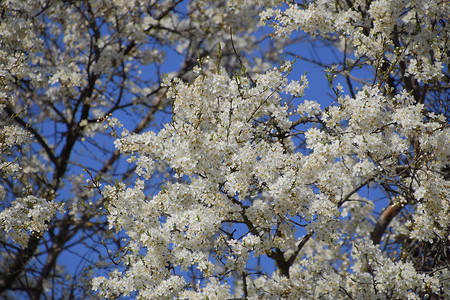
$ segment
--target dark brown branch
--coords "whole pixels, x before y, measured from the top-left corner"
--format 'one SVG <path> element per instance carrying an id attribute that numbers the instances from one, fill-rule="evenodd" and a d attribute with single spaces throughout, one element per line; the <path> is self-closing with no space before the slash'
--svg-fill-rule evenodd
<path id="1" fill-rule="evenodd" d="M 298 255 L 305 245 L 307 243 L 314 233 L 312 230 L 311 232 L 304 236 L 297 246 L 297 248 L 294 254 L 289 258 L 287 262 L 290 266 L 294 263 L 295 259 Z"/>
<path id="2" fill-rule="evenodd" d="M 353 195 L 360 190 L 360 189 L 368 184 L 374 180 L 373 178 L 368 178 L 363 181 L 350 192 L 343 198 L 340 200 L 337 206 L 340 207 Z"/>
<path id="3" fill-rule="evenodd" d="M 379 244 L 381 241 L 382 236 L 386 230 L 388 226 L 393 219 L 401 210 L 403 206 L 399 205 L 389 205 L 383 212 L 380 216 L 372 232 L 371 233 L 371 240 L 372 240 L 374 244 Z"/>
<path id="4" fill-rule="evenodd" d="M 28 246 L 24 249 L 19 250 L 17 254 L 15 255 L 13 260 L 11 264 L 10 264 L 5 268 L 3 268 L 3 272 L 5 272 L 0 279 L 0 295 L 5 291 L 11 288 L 13 284 L 25 269 L 25 267 L 33 256 L 38 246 L 39 242 L 39 238 L 35 236 L 31 236 L 28 243 Z"/>

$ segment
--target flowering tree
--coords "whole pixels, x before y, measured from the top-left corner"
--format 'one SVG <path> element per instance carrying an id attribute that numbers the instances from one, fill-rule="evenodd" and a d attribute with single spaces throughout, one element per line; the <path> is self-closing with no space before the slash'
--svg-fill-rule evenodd
<path id="1" fill-rule="evenodd" d="M 192 80 L 192 69 L 198 57 L 217 56 L 220 42 L 220 57 L 230 70 L 239 66 L 238 52 L 243 56 L 258 51 L 258 58 L 248 71 L 256 71 L 272 59 L 257 47 L 260 41 L 253 33 L 258 27 L 257 10 L 249 10 L 242 6 L 228 7 L 225 1 L 70 1 L 17 1 L 0 2 L 0 208 L 1 255 L 0 264 L 0 297 L 25 297 L 39 299 L 45 295 L 50 298 L 86 298 L 92 294 L 90 281 L 97 270 L 106 269 L 113 263 L 105 255 L 123 248 L 120 236 L 110 232 L 103 211 L 105 199 L 97 191 L 97 183 L 112 184 L 116 179 L 125 182 L 132 177 L 132 167 L 124 167 L 118 151 L 114 150 L 107 124 L 103 122 L 111 116 L 133 116 L 127 124 L 136 134 L 147 128 L 157 128 L 157 122 L 166 111 L 169 104 L 165 96 L 166 87 L 161 84 L 165 76 Z M 78 263 L 67 270 L 65 260 L 75 257 Z M 232 27 L 233 46 L 223 41 L 231 41 L 230 26 Z M 86 185 L 85 179 L 91 177 L 91 182 Z"/>
<path id="2" fill-rule="evenodd" d="M 189 298 L 195 299 L 260 298 L 359 298 L 450 298 L 449 242 L 450 222 L 450 154 L 448 49 L 450 36 L 447 15 L 450 4 L 444 1 L 321 1 L 288 1 L 200 1 L 84 2 L 51 1 L 26 6 L 19 1 L 2 6 L 2 115 L 0 146 L 4 187 L 0 191 L 6 203 L 0 216 L 4 232 L 1 292 L 24 291 L 34 299 L 45 293 L 64 294 L 66 274 L 57 268 L 56 259 L 72 243 L 84 243 L 93 250 L 103 244 L 116 268 L 111 271 L 102 258 L 74 276 L 69 291 L 79 293 L 91 283 L 100 297 L 111 298 L 130 295 L 144 299 Z M 307 59 L 324 67 L 336 102 L 322 109 L 317 101 L 302 99 L 309 80 L 295 73 L 295 64 Z M 327 65 L 281 47 L 294 43 L 297 30 L 340 50 L 340 61 Z M 178 73 L 147 79 L 139 72 L 143 65 L 154 64 L 156 72 L 164 62 L 164 46 L 185 54 Z M 274 46 L 267 52 L 258 52 L 244 59 L 244 53 L 252 53 L 258 43 L 256 23 L 272 27 Z M 99 142 L 105 124 L 114 130 L 116 150 L 106 162 L 96 157 L 105 150 Z M 131 114 L 140 121 L 132 132 L 124 128 L 119 135 L 121 123 L 109 115 L 120 112 Z M 158 110 L 168 106 L 171 118 L 161 127 L 143 132 Z M 285 61 L 276 67 L 267 67 L 275 53 L 296 57 L 298 62 Z M 130 166 L 125 170 L 116 166 L 120 152 L 127 156 Z M 355 75 L 360 68 L 371 77 L 365 80 Z M 76 157 L 82 146 L 90 159 Z M 87 186 L 80 187 L 85 174 L 89 177 Z M 64 184 L 74 190 L 64 191 Z"/>

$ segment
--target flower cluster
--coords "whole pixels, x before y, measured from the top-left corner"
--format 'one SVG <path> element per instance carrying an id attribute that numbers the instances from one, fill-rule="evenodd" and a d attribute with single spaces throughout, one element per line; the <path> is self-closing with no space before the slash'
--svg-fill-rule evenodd
<path id="1" fill-rule="evenodd" d="M 11 207 L 7 208 L 0 212 L 0 228 L 8 234 L 14 242 L 18 244 L 24 249 L 27 245 L 30 235 L 42 235 L 48 228 L 48 224 L 58 211 L 64 214 L 64 206 L 53 201 L 47 201 L 46 199 L 33 196 L 28 196 L 24 198 L 18 198 L 13 201 Z"/>
<path id="2" fill-rule="evenodd" d="M 288 7 L 284 9 L 269 8 L 260 14 L 262 24 L 270 24 L 275 28 L 277 34 L 286 35 L 301 29 L 313 37 L 319 36 L 322 38 L 344 40 L 349 49 L 353 49 L 354 54 L 358 60 L 362 58 L 368 59 L 368 64 L 382 68 L 383 61 L 379 59 L 381 53 L 386 61 L 395 65 L 400 61 L 407 61 L 407 70 L 400 66 L 399 71 L 403 74 L 408 74 L 420 82 L 429 82 L 440 79 L 443 75 L 444 66 L 448 61 L 448 49 L 449 26 L 446 26 L 445 14 L 450 8 L 450 4 L 446 1 L 416 1 L 412 2 L 408 0 L 394 1 L 383 0 L 369 1 L 340 1 L 336 3 L 323 0 L 319 0 L 300 4 L 286 1 Z"/>
<path id="3" fill-rule="evenodd" d="M 291 270 L 302 274 L 289 280 L 275 275 L 253 279 L 254 293 L 280 296 L 288 292 L 293 298 L 307 295 L 298 292 L 302 288 L 307 289 L 307 283 L 316 283 L 316 289 L 310 291 L 310 296 L 318 297 L 326 293 L 338 294 L 343 287 L 350 293 L 363 293 L 353 282 L 370 279 L 363 269 L 354 269 L 364 260 L 347 256 L 347 267 L 352 269 L 339 274 L 334 271 L 331 263 L 341 256 L 340 247 L 325 248 L 357 237 L 369 239 L 371 225 L 367 221 L 373 209 L 372 203 L 356 194 L 362 182 L 374 181 L 382 183 L 398 176 L 398 159 L 411 151 L 408 139 L 420 139 L 427 152 L 449 158 L 448 150 L 439 146 L 448 141 L 449 130 L 440 118 L 425 119 L 423 106 L 414 104 L 414 97 L 404 92 L 392 98 L 386 97 L 379 88 L 366 86 L 355 97 L 341 96 L 337 105 L 323 110 L 314 101 L 304 101 L 295 111 L 282 103 L 283 91 L 298 97 L 307 82 L 305 78 L 296 83 L 288 82 L 280 67 L 255 77 L 254 86 L 246 76 L 228 77 L 224 71 L 213 72 L 203 69 L 192 85 L 175 78 L 168 93 L 173 99 L 173 120 L 157 133 L 153 132 L 126 135 L 116 141 L 116 145 L 122 152 L 132 154 L 138 176 L 148 179 L 161 164 L 173 170 L 174 183 L 167 182 L 155 196 L 143 195 L 144 181 L 138 180 L 132 189 L 122 185 L 104 188 L 103 194 L 110 202 L 108 220 L 118 230 L 124 229 L 137 247 L 147 249 L 143 258 L 127 253 L 125 261 L 148 261 L 112 280 L 96 281 L 95 288 L 101 290 L 103 296 L 110 295 L 116 279 L 121 287 L 127 277 L 136 278 L 138 270 L 150 276 L 132 289 L 140 294 L 166 297 L 177 294 L 192 298 L 200 297 L 213 282 L 199 283 L 198 289 L 183 293 L 175 291 L 187 285 L 179 275 L 169 275 L 163 264 L 184 270 L 194 268 L 207 280 L 233 272 L 240 274 L 246 273 L 250 253 L 275 257 L 276 250 L 284 254 L 282 258 L 275 258 L 276 264 L 290 259 L 305 237 L 299 237 L 299 222 L 303 223 L 307 233 L 314 235 L 313 242 L 306 245 L 304 251 L 321 255 L 302 259 Z M 420 178 L 406 178 L 412 186 L 419 185 L 414 197 L 421 202 L 409 228 L 412 237 L 425 240 L 443 236 L 449 223 L 448 184 L 439 174 L 426 171 L 425 165 L 414 171 Z M 323 124 L 322 128 L 312 127 L 305 132 L 306 144 L 312 151 L 308 156 L 298 153 L 289 138 L 296 126 L 290 117 L 300 118 L 305 115 Z M 392 262 L 387 256 L 382 259 L 398 272 L 409 272 L 415 289 L 427 288 L 436 293 L 437 279 L 418 274 L 411 265 Z M 242 224 L 247 228 L 238 239 L 226 229 L 233 224 Z M 442 168 L 442 163 L 428 154 L 426 169 Z M 345 272 L 354 272 L 356 280 L 344 280 Z M 384 269 L 374 269 L 377 278 L 384 278 Z M 397 203 L 408 203 L 409 198 L 398 196 Z M 372 285 L 363 295 L 374 293 Z M 296 91 L 289 89 L 294 85 L 302 87 Z M 307 279 L 304 271 L 313 272 Z M 285 286 L 272 284 L 285 281 Z M 410 283 L 406 282 L 402 284 L 407 290 Z M 355 252 L 360 258 L 368 255 Z M 391 286 L 376 289 L 391 290 Z M 222 284 L 218 290 L 227 290 Z M 165 292 L 161 294 L 162 284 Z"/>
<path id="4" fill-rule="evenodd" d="M 117 276 L 96 281 L 95 287 L 105 296 L 114 296 L 110 291 L 124 286 L 129 278 L 137 278 L 129 290 L 142 295 L 165 298 L 178 295 L 189 298 L 204 297 L 212 285 L 217 293 L 210 297 L 228 296 L 226 281 L 218 282 L 213 278 L 226 278 L 235 273 L 242 279 L 234 282 L 236 295 L 297 298 L 341 297 L 343 293 L 357 298 L 384 295 L 414 298 L 423 293 L 442 293 L 439 287 L 448 277 L 448 271 L 435 276 L 424 275 L 412 263 L 397 261 L 394 254 L 381 252 L 374 237 L 378 233 L 371 223 L 374 203 L 359 194 L 359 190 L 373 182 L 396 196 L 390 199 L 395 207 L 411 206 L 413 210 L 408 223 L 393 222 L 392 239 L 404 237 L 429 242 L 445 239 L 449 225 L 449 184 L 439 171 L 446 167 L 450 153 L 447 147 L 450 131 L 443 116 L 428 113 L 425 105 L 410 90 L 399 88 L 393 95 L 389 86 L 365 85 L 353 96 L 345 95 L 343 86 L 337 85 L 337 104 L 323 109 L 314 101 L 304 101 L 294 110 L 281 96 L 301 97 L 308 82 L 304 76 L 299 82 L 289 82 L 284 72 L 292 69 L 288 61 L 283 66 L 252 77 L 242 74 L 231 77 L 223 70 L 198 67 L 196 80 L 191 85 L 177 78 L 169 83 L 168 97 L 173 98 L 171 122 L 158 132 L 124 135 L 115 144 L 121 151 L 132 155 L 129 161 L 136 162 L 136 175 L 148 179 L 161 167 L 171 169 L 173 182 L 166 182 L 156 195 L 143 195 L 144 183 L 139 179 L 134 187 L 117 186 L 104 188 L 103 194 L 110 201 L 109 222 L 118 230 L 124 229 L 137 248 L 146 249 L 145 255 L 125 254 L 124 260 L 134 262 L 129 270 Z M 404 9 L 415 10 L 402 2 L 388 5 L 382 1 L 374 1 L 369 7 L 360 2 L 358 10 L 345 4 L 343 8 L 333 7 L 326 1 L 316 1 L 303 8 L 292 4 L 285 11 L 269 9 L 261 16 L 267 20 L 273 18 L 278 34 L 286 34 L 300 28 L 313 36 L 335 32 L 352 40 L 355 55 L 367 56 L 369 64 L 383 53 L 392 61 L 408 56 L 422 59 L 421 71 L 402 70 L 416 78 L 417 82 L 435 80 L 443 70 L 438 61 L 431 76 L 425 65 L 425 52 L 412 51 L 416 38 L 396 52 L 389 53 L 391 32 L 400 27 L 410 31 L 417 20 L 409 19 L 396 23 Z M 250 254 L 256 257 L 265 256 L 272 258 L 279 271 L 248 277 Z M 297 151 L 292 137 L 298 134 L 297 126 L 311 121 L 321 126 L 309 126 L 304 135 L 306 146 L 312 151 L 305 155 Z M 203 280 L 190 285 L 180 273 L 171 274 L 163 267 L 197 272 Z M 433 41 L 429 46 L 442 53 L 442 43 Z M 427 15 L 437 13 L 422 7 Z M 371 22 L 370 32 L 363 30 Z"/>

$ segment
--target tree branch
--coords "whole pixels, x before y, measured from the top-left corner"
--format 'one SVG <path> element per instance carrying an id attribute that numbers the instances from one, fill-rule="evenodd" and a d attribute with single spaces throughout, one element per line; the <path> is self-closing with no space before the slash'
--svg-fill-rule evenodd
<path id="1" fill-rule="evenodd" d="M 371 239 L 373 242 L 373 244 L 379 244 L 381 241 L 382 236 L 386 230 L 388 226 L 393 219 L 401 210 L 403 206 L 396 204 L 398 205 L 389 205 L 383 212 L 380 216 L 372 232 L 371 233 Z"/>

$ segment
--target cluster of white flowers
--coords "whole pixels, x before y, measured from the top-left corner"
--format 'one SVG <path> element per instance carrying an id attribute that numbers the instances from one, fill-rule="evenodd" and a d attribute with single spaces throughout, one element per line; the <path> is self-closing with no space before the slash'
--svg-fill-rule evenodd
<path id="1" fill-rule="evenodd" d="M 54 217 L 57 212 L 64 213 L 64 205 L 61 203 L 56 203 L 53 201 L 47 201 L 46 199 L 33 196 L 28 196 L 24 198 L 18 198 L 13 201 L 11 207 L 7 208 L 0 212 L 0 228 L 6 232 L 13 240 L 23 248 L 27 246 L 30 234 L 40 236 L 48 229 L 47 223 Z"/>
<path id="2" fill-rule="evenodd" d="M 371 242 L 373 202 L 359 195 L 358 190 L 372 181 L 384 187 L 396 182 L 398 191 L 407 190 L 414 194 L 399 192 L 392 199 L 394 205 L 411 205 L 414 209 L 410 221 L 404 224 L 394 223 L 391 234 L 431 243 L 437 239 L 446 239 L 450 223 L 449 184 L 440 172 L 450 159 L 450 131 L 443 116 L 427 114 L 426 109 L 408 89 L 399 89 L 393 96 L 377 85 L 366 85 L 352 97 L 345 94 L 341 85 L 336 87 L 339 92 L 336 105 L 322 109 L 316 101 L 304 101 L 295 110 L 282 100 L 283 92 L 292 97 L 301 97 L 308 82 L 304 76 L 299 82 L 287 80 L 285 72 L 292 69 L 289 61 L 283 66 L 249 78 L 243 74 L 230 77 L 221 69 L 198 67 L 195 82 L 188 84 L 177 78 L 169 83 L 168 97 L 173 98 L 172 121 L 158 132 L 124 135 L 115 143 L 121 152 L 131 154 L 129 162 L 135 162 L 137 176 L 148 180 L 160 166 L 173 170 L 173 183 L 166 183 L 156 195 L 143 195 L 144 182 L 140 179 L 130 189 L 121 184 L 103 189 L 103 195 L 109 200 L 108 217 L 111 226 L 125 231 L 138 249 L 146 249 L 144 254 L 128 253 L 122 258 L 133 266 L 122 274 L 95 280 L 94 288 L 104 296 L 112 296 L 133 278 L 133 285 L 125 289 L 146 297 L 229 298 L 229 288 L 225 281 L 215 280 L 237 274 L 242 278 L 234 282 L 235 296 L 283 298 L 351 297 L 355 298 L 406 297 L 413 299 L 424 293 L 442 293 L 440 286 L 449 278 L 448 269 L 435 276 L 421 274 L 411 262 L 400 262 Z M 369 6 L 363 1 L 341 3 L 342 7 L 325 1 L 314 1 L 303 7 L 292 3 L 285 9 L 268 9 L 261 14 L 263 22 L 272 20 L 278 34 L 288 34 L 300 28 L 312 36 L 336 33 L 351 40 L 355 55 L 367 57 L 367 63 L 375 65 L 382 53 L 393 62 L 401 58 L 413 62 L 404 73 L 415 77 L 419 83 L 441 78 L 445 44 L 442 32 L 449 29 L 431 25 L 429 20 L 440 16 L 434 5 L 445 9 L 449 4 L 417 2 L 414 6 L 406 2 L 372 1 Z M 433 65 L 427 59 L 428 52 L 419 50 L 418 45 L 425 42 L 415 34 L 401 47 L 391 40 L 392 32 L 400 29 L 412 34 L 418 27 L 434 37 L 426 46 L 436 52 Z M 246 276 L 250 257 L 265 255 L 273 259 L 279 270 L 271 274 Z M 297 120 L 314 121 L 322 126 L 310 126 L 304 134 L 306 145 L 311 151 L 308 155 L 298 153 L 290 137 L 295 135 Z M 189 284 L 182 274 L 168 270 L 194 270 L 205 280 Z M 426 16 L 416 18 L 406 17 L 416 11 Z M 233 224 L 241 224 L 246 229 L 236 232 Z M 415 175 L 399 174 L 399 166 Z M 421 144 L 420 150 L 412 146 L 411 140 Z M 301 248 L 303 256 L 296 257 Z M 407 16 L 399 17 L 407 10 Z"/>
<path id="3" fill-rule="evenodd" d="M 407 0 L 391 1 L 387 0 L 365 1 L 340 1 L 336 3 L 325 0 L 319 0 L 301 4 L 285 1 L 288 8 L 284 9 L 269 8 L 260 14 L 262 24 L 272 24 L 278 34 L 286 35 L 298 30 L 303 30 L 311 36 L 331 37 L 343 40 L 353 48 L 355 57 L 366 57 L 370 60 L 369 64 L 377 66 L 381 54 L 393 64 L 407 57 L 407 70 L 399 70 L 415 77 L 418 81 L 427 82 L 442 78 L 444 66 L 447 62 L 448 39 L 450 32 L 448 21 L 445 17 L 450 8 L 449 1 L 430 0 L 411 1 Z"/>
<path id="4" fill-rule="evenodd" d="M 7 152 L 6 148 L 7 149 L 9 149 L 17 145 L 19 145 L 26 144 L 30 142 L 30 134 L 26 131 L 20 127 L 15 125 L 7 125 L 2 128 L 2 132 L 0 138 L 0 148 L 2 152 Z"/>
<path id="5" fill-rule="evenodd" d="M 417 272 L 412 264 L 408 262 L 393 262 L 380 248 L 375 246 L 370 243 L 353 244 L 352 253 L 352 258 L 358 263 L 353 266 L 354 270 L 345 280 L 352 292 L 355 297 L 367 299 L 380 299 L 378 295 L 387 295 L 383 298 L 410 299 L 421 299 L 414 291 L 421 290 L 430 293 L 439 292 L 442 283 L 439 280 L 437 276 L 431 276 L 427 274 L 421 274 Z M 352 288 L 355 282 L 359 283 L 359 289 Z"/>
<path id="6" fill-rule="evenodd" d="M 397 158 L 410 152 L 408 139 L 419 138 L 429 152 L 441 151 L 440 157 L 449 157 L 448 150 L 440 148 L 448 139 L 449 130 L 439 118 L 427 121 L 423 116 L 423 106 L 414 104 L 413 97 L 404 92 L 390 100 L 378 88 L 365 86 L 355 97 L 340 97 L 337 105 L 323 110 L 313 101 L 304 102 L 294 111 L 284 105 L 278 95 L 291 85 L 280 70 L 275 69 L 257 77 L 253 87 L 245 76 L 228 77 L 223 70 L 215 73 L 203 69 L 193 84 L 187 84 L 175 78 L 168 93 L 173 99 L 173 120 L 157 133 L 132 134 L 117 140 L 116 145 L 123 153 L 133 153 L 132 159 L 137 165 L 136 174 L 149 179 L 158 165 L 162 164 L 174 170 L 174 178 L 180 182 L 165 184 L 156 196 L 145 196 L 142 192 L 145 182 L 138 180 L 134 189 L 123 186 L 107 187 L 102 191 L 112 204 L 108 208 L 110 224 L 118 230 L 124 229 L 137 246 L 148 250 L 144 258 L 128 253 L 126 260 L 135 261 L 152 259 L 152 263 L 141 264 L 139 269 L 131 269 L 121 276 L 137 278 L 136 271 L 152 274 L 152 285 L 140 283 L 130 290 L 154 297 L 162 284 L 168 289 L 175 275 L 168 275 L 165 265 L 184 270 L 193 266 L 207 278 L 226 275 L 230 272 L 245 273 L 250 251 L 257 255 L 268 255 L 276 248 L 288 259 L 302 239 L 297 237 L 299 228 L 289 221 L 299 217 L 309 232 L 315 234 L 311 251 L 323 253 L 314 260 L 309 257 L 293 272 L 314 271 L 308 280 L 303 275 L 289 280 L 275 275 L 269 280 L 265 277 L 254 279 L 255 293 L 282 296 L 288 289 L 291 297 L 301 296 L 299 287 L 306 288 L 307 283 L 316 282 L 317 289 L 309 294 L 318 296 L 328 293 L 337 293 L 344 285 L 349 293 L 358 293 L 357 280 L 344 280 L 325 259 L 334 260 L 340 250 L 333 250 L 325 256 L 324 248 L 334 242 L 357 236 L 368 238 L 371 226 L 368 220 L 374 205 L 355 194 L 353 202 L 346 202 L 357 186 L 367 179 L 380 181 L 397 176 Z M 423 176 L 410 184 L 420 184 L 415 196 L 423 202 L 410 225 L 411 237 L 428 240 L 438 236 L 442 238 L 449 223 L 448 183 L 436 173 L 423 172 Z M 313 152 L 306 156 L 296 152 L 286 136 L 277 136 L 292 131 L 290 117 L 306 115 L 322 121 L 327 130 L 312 127 L 305 133 L 307 145 Z M 383 265 L 388 263 L 398 272 L 408 272 L 417 289 L 436 289 L 436 280 L 417 273 L 411 265 L 394 263 L 385 256 Z M 238 239 L 220 233 L 223 225 L 242 222 L 249 231 Z M 121 287 L 124 282 L 118 277 L 113 280 L 96 281 L 95 288 L 110 296 L 116 280 Z M 188 291 L 181 295 L 193 298 L 202 296 L 209 283 L 205 287 Z M 429 155 L 428 168 L 443 166 Z M 355 270 L 355 278 L 371 276 Z M 354 268 L 359 263 L 357 259 L 346 263 Z M 363 295 L 375 293 L 372 285 Z M 326 242 L 321 248 L 314 248 L 320 241 Z M 317 284 L 318 276 L 322 276 L 323 285 Z M 376 276 L 385 276 L 380 267 Z M 178 289 L 183 279 L 177 275 Z M 212 250 L 215 258 L 205 255 Z M 288 90 L 294 97 L 299 92 Z M 406 292 L 409 283 L 403 283 Z M 374 265 L 379 259 L 370 260 Z M 278 280 L 287 283 L 280 286 Z M 217 292 L 226 288 L 222 285 Z"/>
<path id="7" fill-rule="evenodd" d="M 57 212 L 64 213 L 64 204 L 31 195 L 26 197 L 13 199 L 10 206 L 4 209 L 0 213 L 0 229 L 6 233 L 13 241 L 23 248 L 27 246 L 30 235 L 40 236 L 47 230 L 49 222 L 54 217 Z M 1 151 L 0 156 L 8 157 L 6 154 L 14 147 L 18 145 L 23 148 L 31 139 L 29 133 L 18 126 L 9 125 L 2 128 L 0 135 L 0 147 Z M 16 159 L 12 161 L 0 161 L 0 175 L 6 177 L 11 177 L 19 179 L 33 168 L 32 164 L 26 164 L 26 167 L 22 168 Z M 4 202 L 6 195 L 3 186 L 0 186 L 0 201 Z"/>
<path id="8" fill-rule="evenodd" d="M 189 177 L 188 182 L 166 183 L 161 192 L 149 199 L 142 194 L 143 182 L 139 180 L 133 189 L 120 186 L 104 188 L 103 193 L 110 200 L 108 208 L 110 224 L 118 229 L 125 229 L 128 235 L 142 247 L 149 249 L 146 257 L 151 255 L 154 261 L 154 248 L 157 247 L 161 261 L 151 265 L 160 267 L 153 272 L 161 272 L 165 260 L 182 269 L 194 266 L 207 277 L 216 276 L 217 272 L 225 274 L 231 271 L 244 272 L 249 252 L 257 248 L 259 253 L 264 253 L 276 246 L 286 250 L 295 246 L 295 230 L 290 226 L 279 226 L 280 235 L 287 238 L 267 239 L 276 224 L 279 215 L 300 213 L 310 203 L 315 201 L 314 212 L 304 213 L 310 216 L 317 214 L 325 216 L 320 200 L 309 190 L 310 197 L 302 198 L 307 189 L 295 174 L 300 168 L 300 156 L 292 151 L 292 145 L 282 143 L 275 138 L 275 128 L 288 131 L 290 124 L 287 106 L 283 106 L 279 94 L 295 84 L 298 88 L 288 89 L 295 97 L 303 90 L 306 83 L 286 81 L 286 74 L 279 70 L 275 69 L 255 77 L 255 86 L 244 76 L 228 77 L 223 69 L 216 73 L 203 70 L 192 85 L 175 79 L 168 94 L 173 97 L 173 120 L 157 133 L 149 132 L 139 135 L 130 135 L 118 140 L 116 144 L 124 153 L 137 153 L 137 174 L 147 179 L 151 176 L 157 164 L 166 164 L 173 169 L 175 178 Z M 250 222 L 258 229 L 242 239 L 213 239 L 223 224 L 229 222 Z M 210 249 L 216 249 L 216 260 L 227 261 L 220 272 L 207 254 Z M 260 200 L 254 192 L 256 185 L 265 191 Z M 247 210 L 241 205 L 250 199 L 255 202 Z M 213 281 L 199 292 L 204 294 Z M 139 293 L 147 293 L 151 290 L 139 289 Z M 245 209 L 245 220 L 241 219 Z M 166 220 L 160 223 L 161 216 Z"/>
<path id="9" fill-rule="evenodd" d="M 0 132 L 0 156 L 6 156 L 10 150 L 18 145 L 24 145 L 30 142 L 30 136 L 28 132 L 19 127 L 15 125 L 5 125 Z M 0 176 L 15 176 L 17 172 L 21 169 L 15 158 L 10 160 L 0 161 Z M 0 185 L 0 190 L 4 189 Z M 0 197 L 1 200 L 4 197 Z"/>

